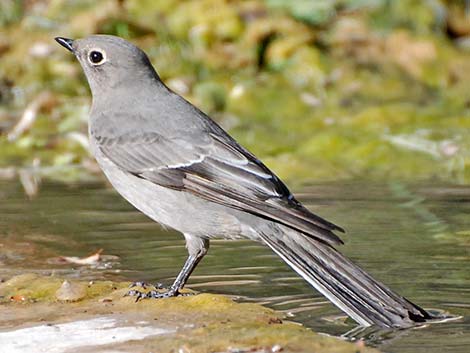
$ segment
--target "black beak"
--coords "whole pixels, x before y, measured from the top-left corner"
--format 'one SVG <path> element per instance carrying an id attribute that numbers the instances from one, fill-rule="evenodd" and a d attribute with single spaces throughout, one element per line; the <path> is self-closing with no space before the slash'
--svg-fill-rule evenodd
<path id="1" fill-rule="evenodd" d="M 55 40 L 61 45 L 65 48 L 73 53 L 74 51 L 73 45 L 72 47 L 74 41 L 71 39 L 66 38 L 62 37 L 56 37 Z"/>

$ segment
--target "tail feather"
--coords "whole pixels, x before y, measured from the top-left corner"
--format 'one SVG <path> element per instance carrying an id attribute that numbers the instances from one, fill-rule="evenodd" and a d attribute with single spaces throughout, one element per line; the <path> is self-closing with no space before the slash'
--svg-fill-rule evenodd
<path id="1" fill-rule="evenodd" d="M 308 237 L 287 227 L 278 226 L 276 232 L 267 234 L 260 234 L 262 240 L 301 276 L 339 308 L 360 324 L 364 326 L 378 325 L 384 327 L 408 327 L 418 322 L 423 322 L 432 318 L 429 313 L 392 291 L 384 285 L 374 279 L 364 271 L 329 245 L 325 243 Z"/>

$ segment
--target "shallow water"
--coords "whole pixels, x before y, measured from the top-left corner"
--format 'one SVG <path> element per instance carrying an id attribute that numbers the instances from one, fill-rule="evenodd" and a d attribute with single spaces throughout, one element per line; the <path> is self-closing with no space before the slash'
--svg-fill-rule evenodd
<path id="1" fill-rule="evenodd" d="M 296 194 L 304 203 L 321 215 L 346 228 L 344 252 L 376 277 L 397 291 L 425 308 L 442 310 L 453 315 L 462 315 L 462 319 L 418 329 L 389 332 L 362 332 L 369 344 L 388 352 L 467 352 L 470 345 L 470 216 L 470 188 L 450 185 L 422 184 L 409 185 L 396 182 L 387 184 L 359 183 L 323 184 L 307 187 Z M 30 202 L 24 195 L 20 184 L 1 182 L 0 187 L 0 245 L 0 279 L 23 272 L 55 273 L 71 277 L 159 281 L 170 284 L 182 265 L 186 255 L 182 236 L 174 232 L 164 231 L 156 224 L 135 210 L 110 189 L 103 188 L 101 184 L 85 184 L 74 186 L 66 186 L 59 184 L 44 184 L 38 197 Z M 255 301 L 285 312 L 294 319 L 317 331 L 340 336 L 356 326 L 351 322 L 338 320 L 339 312 L 312 289 L 267 248 L 250 241 L 213 241 L 209 253 L 190 279 L 188 286 L 197 290 L 227 294 L 244 301 Z M 85 256 L 102 248 L 105 254 L 119 256 L 93 268 L 59 263 L 55 260 L 59 256 Z"/>

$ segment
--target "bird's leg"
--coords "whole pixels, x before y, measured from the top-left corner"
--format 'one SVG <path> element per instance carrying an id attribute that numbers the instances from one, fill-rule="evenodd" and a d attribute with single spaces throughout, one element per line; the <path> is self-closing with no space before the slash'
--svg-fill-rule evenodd
<path id="1" fill-rule="evenodd" d="M 182 269 L 178 275 L 174 282 L 166 292 L 159 292 L 155 290 L 150 291 L 144 296 L 147 298 L 161 298 L 172 297 L 182 295 L 186 295 L 179 292 L 183 287 L 192 272 L 198 263 L 202 258 L 202 256 L 198 257 L 189 255 Z"/>
<path id="2" fill-rule="evenodd" d="M 141 299 L 152 298 L 166 298 L 181 295 L 180 291 L 199 262 L 200 262 L 207 252 L 209 247 L 209 241 L 210 240 L 185 234 L 186 244 L 189 255 L 182 269 L 176 278 L 174 282 L 166 292 L 160 292 L 156 290 L 152 290 L 146 293 L 135 290 L 130 291 L 125 295 L 131 296 L 135 296 L 137 301 Z M 145 289 L 145 283 L 138 282 L 134 283 L 141 286 Z"/>

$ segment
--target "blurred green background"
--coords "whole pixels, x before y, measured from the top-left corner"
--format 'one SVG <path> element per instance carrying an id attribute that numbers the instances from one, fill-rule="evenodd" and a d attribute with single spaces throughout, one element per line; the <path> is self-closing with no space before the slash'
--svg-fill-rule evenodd
<path id="1" fill-rule="evenodd" d="M 101 177 L 87 150 L 87 116 L 91 101 L 87 84 L 76 59 L 52 40 L 56 36 L 76 38 L 96 33 L 114 34 L 130 40 L 145 50 L 162 78 L 170 87 L 204 110 L 291 185 L 300 185 L 311 182 L 347 179 L 394 180 L 434 180 L 468 184 L 470 180 L 470 1 L 302 0 L 269 0 L 239 1 L 207 0 L 182 1 L 124 0 L 1 0 L 0 5 L 0 178 L 19 178 L 33 183 L 40 177 L 74 181 Z"/>

